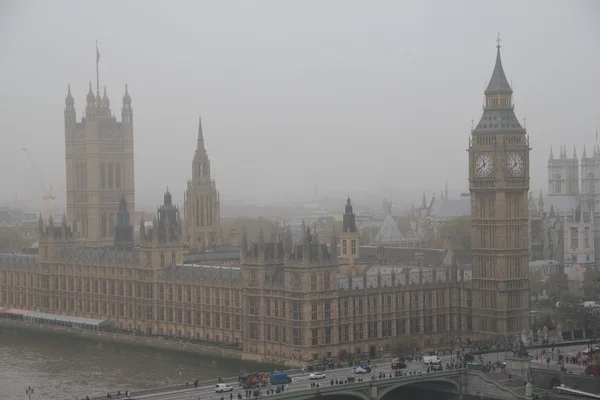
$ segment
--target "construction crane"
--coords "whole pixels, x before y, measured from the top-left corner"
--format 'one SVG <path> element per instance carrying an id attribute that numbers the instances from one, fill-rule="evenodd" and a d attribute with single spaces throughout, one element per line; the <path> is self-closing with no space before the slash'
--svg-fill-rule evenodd
<path id="1" fill-rule="evenodd" d="M 45 220 L 47 224 L 51 214 L 52 206 L 52 202 L 55 198 L 52 193 L 53 188 L 52 186 L 48 187 L 45 184 L 40 170 L 37 166 L 27 148 L 21 148 L 26 154 L 30 163 L 43 190 L 44 194 L 43 199 L 45 202 Z"/>

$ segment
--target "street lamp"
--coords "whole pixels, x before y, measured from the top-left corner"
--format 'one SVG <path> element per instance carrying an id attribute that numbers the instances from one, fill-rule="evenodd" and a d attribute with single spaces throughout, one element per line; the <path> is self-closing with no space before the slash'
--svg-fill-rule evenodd
<path id="1" fill-rule="evenodd" d="M 29 400 L 31 400 L 31 396 L 33 395 L 34 391 L 34 390 L 30 385 L 25 391 L 26 395 L 28 396 Z"/>
<path id="2" fill-rule="evenodd" d="M 177 369 L 179 378 L 180 378 L 180 384 L 182 384 L 182 379 L 181 379 L 183 371 L 184 371 L 184 367 L 183 369 L 182 365 L 178 365 Z"/>

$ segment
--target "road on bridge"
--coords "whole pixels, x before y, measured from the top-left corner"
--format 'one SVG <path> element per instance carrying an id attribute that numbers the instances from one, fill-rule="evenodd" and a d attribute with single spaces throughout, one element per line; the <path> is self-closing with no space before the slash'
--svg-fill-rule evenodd
<path id="1" fill-rule="evenodd" d="M 229 400 L 232 393 L 233 399 L 237 400 L 238 393 L 242 393 L 242 399 L 246 400 L 245 390 L 240 388 L 237 381 L 226 381 L 226 383 L 234 387 L 234 391 L 227 393 L 215 393 L 215 385 L 201 386 L 197 388 L 185 389 L 167 393 L 150 394 L 141 396 L 135 396 L 135 399 L 144 400 L 220 400 L 222 396 L 224 400 Z M 352 368 L 347 367 L 324 371 L 326 378 L 318 381 L 310 381 L 308 373 L 291 375 L 294 379 L 292 383 L 285 386 L 285 392 L 289 392 L 310 389 L 312 382 L 318 382 L 321 387 L 330 387 L 330 380 L 345 380 L 348 376 L 361 377 L 366 380 L 370 380 L 370 374 L 355 375 Z M 374 374 L 384 373 L 388 376 L 395 374 L 391 367 L 391 361 L 375 363 Z M 513 354 L 501 351 L 482 355 L 484 362 L 504 361 L 505 357 Z M 402 370 L 403 373 L 417 372 L 426 373 L 427 366 L 420 362 L 415 361 L 407 363 L 407 368 Z M 561 347 L 561 351 L 567 354 L 574 354 L 585 349 L 583 345 Z M 535 360 L 536 353 L 539 359 L 542 351 L 534 349 L 529 351 L 533 358 L 533 363 L 543 368 L 546 364 Z M 550 367 L 556 369 L 557 352 L 552 353 L 550 346 L 546 350 L 546 358 L 549 354 L 553 360 Z M 449 355 L 440 356 L 444 365 L 456 359 L 455 354 Z M 578 371 L 579 366 L 566 364 L 567 368 Z M 265 397 L 265 389 L 272 387 L 269 385 L 261 391 L 261 397 Z"/>

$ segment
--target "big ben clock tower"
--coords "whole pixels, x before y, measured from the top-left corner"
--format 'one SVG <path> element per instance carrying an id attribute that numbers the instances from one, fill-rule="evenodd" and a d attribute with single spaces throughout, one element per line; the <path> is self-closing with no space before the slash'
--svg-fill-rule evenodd
<path id="1" fill-rule="evenodd" d="M 512 101 L 513 92 L 506 78 L 501 61 L 500 42 L 498 38 L 496 62 L 492 76 L 485 92 L 485 105 L 481 120 L 473 130 L 468 151 L 469 155 L 469 184 L 471 196 L 471 236 L 473 273 L 472 312 L 472 327 L 474 339 L 501 342 L 518 340 L 523 331 L 530 332 L 529 315 L 530 310 L 529 277 L 528 195 L 529 187 L 529 141 L 525 130 L 516 118 Z"/>

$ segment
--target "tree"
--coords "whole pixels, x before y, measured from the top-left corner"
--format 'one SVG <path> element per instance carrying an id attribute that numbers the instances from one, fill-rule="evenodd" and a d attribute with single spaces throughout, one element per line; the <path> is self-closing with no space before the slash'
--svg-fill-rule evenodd
<path id="1" fill-rule="evenodd" d="M 442 225 L 437 235 L 430 244 L 432 247 L 441 248 L 445 246 L 446 240 L 449 240 L 450 246 L 459 263 L 469 262 L 471 257 L 471 225 L 470 216 L 462 216 L 450 219 Z"/>
<path id="2" fill-rule="evenodd" d="M 241 244 L 241 238 L 242 232 L 245 227 L 249 243 L 250 242 L 257 242 L 259 237 L 260 230 L 262 229 L 265 242 L 268 242 L 272 233 L 276 233 L 276 224 L 272 221 L 262 217 L 255 218 L 240 218 L 222 221 L 222 229 L 225 237 L 228 237 L 228 233 L 232 230 L 237 230 L 238 236 L 238 240 Z"/>
<path id="3" fill-rule="evenodd" d="M 402 215 L 404 216 L 397 217 L 395 218 L 398 228 L 399 229 L 401 233 L 405 235 L 411 231 L 411 223 L 410 216 L 408 215 Z"/>
<path id="4" fill-rule="evenodd" d="M 568 276 L 564 273 L 559 273 L 554 275 L 553 275 L 546 281 L 545 288 L 547 295 L 556 302 L 561 301 L 570 301 L 569 291 Z"/>
<path id="5" fill-rule="evenodd" d="M 0 227 L 0 249 L 13 250 L 20 250 L 25 247 L 29 246 L 31 243 L 30 241 L 22 237 L 22 236 L 18 230 L 14 228 L 4 227 Z"/>
<path id="6" fill-rule="evenodd" d="M 326 228 L 322 230 L 322 236 L 324 236 L 320 239 L 323 241 L 329 242 L 331 238 L 333 233 L 335 233 L 336 237 L 339 239 L 342 230 L 343 222 L 342 220 L 333 220 L 333 225 Z"/>
<path id="7" fill-rule="evenodd" d="M 530 290 L 531 296 L 535 296 L 536 298 L 542 296 L 545 288 L 545 283 L 543 282 L 541 272 L 537 271 L 535 271 L 530 274 Z"/>
<path id="8" fill-rule="evenodd" d="M 359 232 L 359 244 L 362 245 L 370 245 L 374 242 L 369 229 L 361 229 Z"/>
<path id="9" fill-rule="evenodd" d="M 391 343 L 391 347 L 393 351 L 399 354 L 412 354 L 418 346 L 418 341 L 414 337 L 406 335 L 402 335 L 395 338 Z"/>
<path id="10" fill-rule="evenodd" d="M 595 352 L 593 356 L 594 364 L 597 366 L 596 371 L 596 375 L 599 376 L 600 376 L 600 369 L 597 367 L 600 366 L 600 352 Z"/>
<path id="11" fill-rule="evenodd" d="M 583 289 L 585 298 L 589 300 L 597 300 L 600 296 L 600 270 L 593 268 L 589 268 L 584 272 L 583 281 Z"/>

